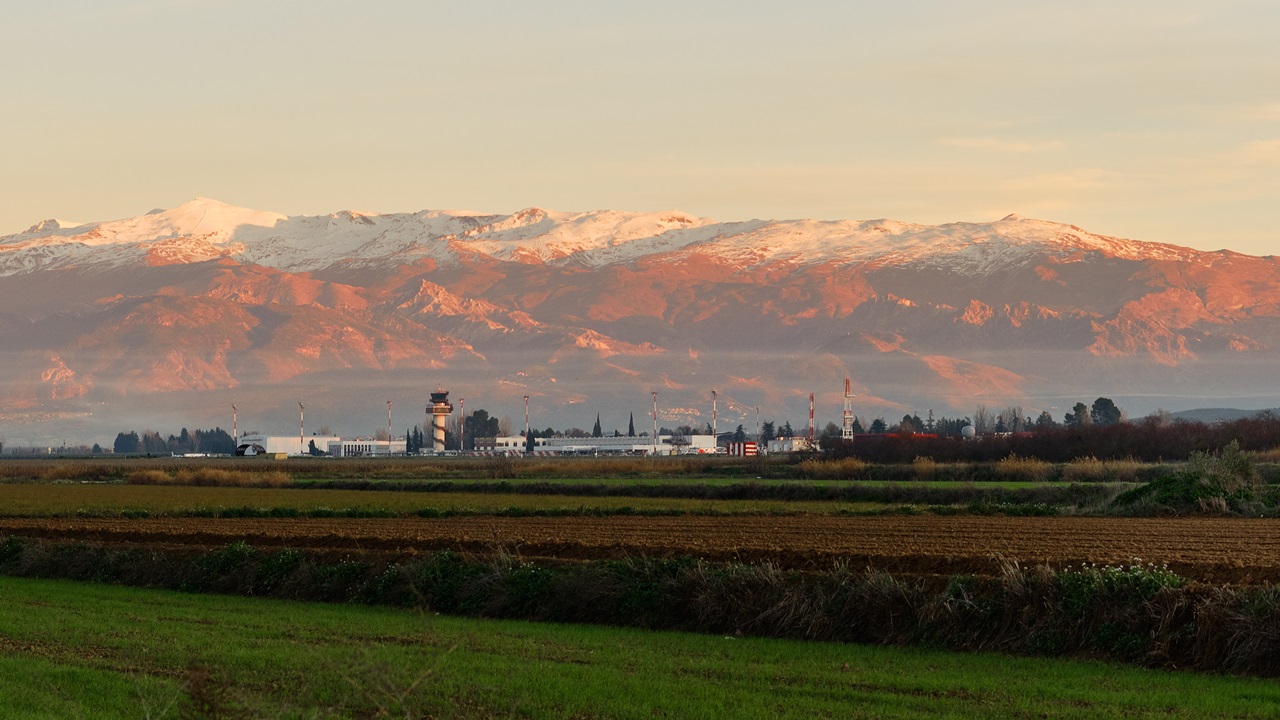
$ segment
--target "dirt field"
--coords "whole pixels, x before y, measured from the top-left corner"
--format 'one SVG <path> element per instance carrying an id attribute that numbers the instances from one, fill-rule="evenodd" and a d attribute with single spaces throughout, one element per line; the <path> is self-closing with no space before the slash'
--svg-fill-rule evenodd
<path id="1" fill-rule="evenodd" d="M 0 534 L 170 546 L 216 546 L 239 540 L 264 548 L 287 547 L 367 553 L 417 554 L 446 548 L 483 554 L 502 547 L 523 557 L 574 560 L 644 555 L 666 557 L 689 554 L 717 560 L 772 561 L 791 568 L 822 568 L 836 560 L 909 574 L 995 573 L 1001 558 L 1032 564 L 1127 563 L 1138 557 L 1144 562 L 1165 563 L 1181 574 L 1211 582 L 1280 582 L 1280 520 L 1225 518 L 1147 519 L 1061 517 L 1041 518 L 904 516 L 847 518 L 816 516 L 770 517 L 682 517 L 369 519 L 0 519 Z"/>

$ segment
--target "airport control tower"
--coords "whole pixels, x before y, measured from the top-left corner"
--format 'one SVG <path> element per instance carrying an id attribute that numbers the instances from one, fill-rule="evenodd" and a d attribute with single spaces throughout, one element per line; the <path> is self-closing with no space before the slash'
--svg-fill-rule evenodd
<path id="1" fill-rule="evenodd" d="M 432 416 L 433 440 L 433 448 L 438 454 L 445 451 L 445 431 L 447 420 L 453 409 L 452 405 L 448 401 L 448 391 L 439 388 L 434 392 L 430 394 L 431 405 L 426 409 Z"/>

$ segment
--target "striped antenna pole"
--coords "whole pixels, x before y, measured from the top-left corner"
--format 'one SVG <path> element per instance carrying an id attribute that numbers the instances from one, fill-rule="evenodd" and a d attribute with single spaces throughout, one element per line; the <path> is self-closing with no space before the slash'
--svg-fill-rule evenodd
<path id="1" fill-rule="evenodd" d="M 808 441 L 812 444 L 815 438 L 815 397 L 813 393 L 809 393 L 809 413 L 808 436 Z"/>
<path id="2" fill-rule="evenodd" d="M 717 423 L 718 418 L 717 405 L 717 391 L 714 389 L 711 390 L 711 396 L 713 408 L 712 433 L 714 442 L 718 444 Z"/>

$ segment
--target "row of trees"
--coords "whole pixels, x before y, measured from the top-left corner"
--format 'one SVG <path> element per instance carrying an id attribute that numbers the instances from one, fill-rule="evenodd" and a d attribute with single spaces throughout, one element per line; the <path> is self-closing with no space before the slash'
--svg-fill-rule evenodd
<path id="1" fill-rule="evenodd" d="M 1064 424 L 1047 429 L 1015 434 L 987 434 L 969 442 L 955 436 L 899 435 L 864 436 L 848 442 L 837 437 L 824 443 L 822 450 L 831 457 L 858 457 L 869 462 L 910 462 L 917 457 L 928 457 L 941 462 L 968 462 L 996 461 L 1012 454 L 1054 462 L 1068 462 L 1077 458 L 1092 456 L 1104 460 L 1134 459 L 1143 461 L 1186 460 L 1192 452 L 1215 451 L 1235 439 L 1244 450 L 1267 450 L 1280 446 L 1280 417 L 1264 414 L 1256 418 L 1212 424 L 1179 420 L 1170 421 L 1160 415 L 1147 417 L 1135 422 Z"/>
<path id="2" fill-rule="evenodd" d="M 139 453 L 160 454 L 208 453 L 213 454 L 235 454 L 235 442 L 231 435 L 219 427 L 209 430 L 198 429 L 192 432 L 183 427 L 178 435 L 161 436 L 158 432 L 150 430 L 145 431 L 140 435 L 135 431 L 117 433 L 112 449 L 118 454 L 135 454 Z"/>
<path id="3" fill-rule="evenodd" d="M 901 434 L 905 435 L 926 434 L 947 437 L 960 437 L 965 426 L 971 425 L 978 436 L 993 434 L 1041 433 L 1063 428 L 1078 428 L 1088 426 L 1108 427 L 1124 421 L 1124 413 L 1110 398 L 1099 397 L 1089 407 L 1078 401 L 1059 424 L 1048 411 L 1042 411 L 1034 420 L 1019 406 L 1011 406 L 999 411 L 991 411 L 983 405 L 978 406 L 973 416 L 956 418 L 940 417 L 935 418 L 933 410 L 929 410 L 923 419 L 917 414 L 906 414 L 898 423 L 890 424 L 883 418 L 877 418 L 865 427 L 860 419 L 854 418 L 853 434 Z M 819 445 L 824 447 L 831 442 L 842 438 L 842 428 L 830 421 L 818 434 Z"/>

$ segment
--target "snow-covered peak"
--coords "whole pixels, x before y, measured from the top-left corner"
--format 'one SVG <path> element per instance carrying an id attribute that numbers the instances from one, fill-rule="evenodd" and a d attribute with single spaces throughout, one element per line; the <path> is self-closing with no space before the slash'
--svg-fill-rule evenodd
<path id="1" fill-rule="evenodd" d="M 581 213 L 560 213 L 531 208 L 470 229 L 459 238 L 470 247 L 493 257 L 526 262 L 554 262 L 561 261 L 594 266 L 634 260 L 644 255 L 684 247 L 711 237 L 703 229 L 716 223 L 678 211 L 643 213 L 606 210 Z"/>
<path id="2" fill-rule="evenodd" d="M 69 230 L 80 226 L 82 224 L 53 218 L 40 221 L 26 230 L 23 235 L 35 235 L 55 232 L 61 230 Z"/>
<path id="3" fill-rule="evenodd" d="M 207 198 L 196 198 L 172 209 L 129 219 L 99 224 L 96 229 L 104 242 L 141 242 L 163 238 L 202 236 L 213 242 L 230 241 L 236 233 L 249 228 L 270 228 L 287 219 L 284 215 L 238 207 Z"/>

